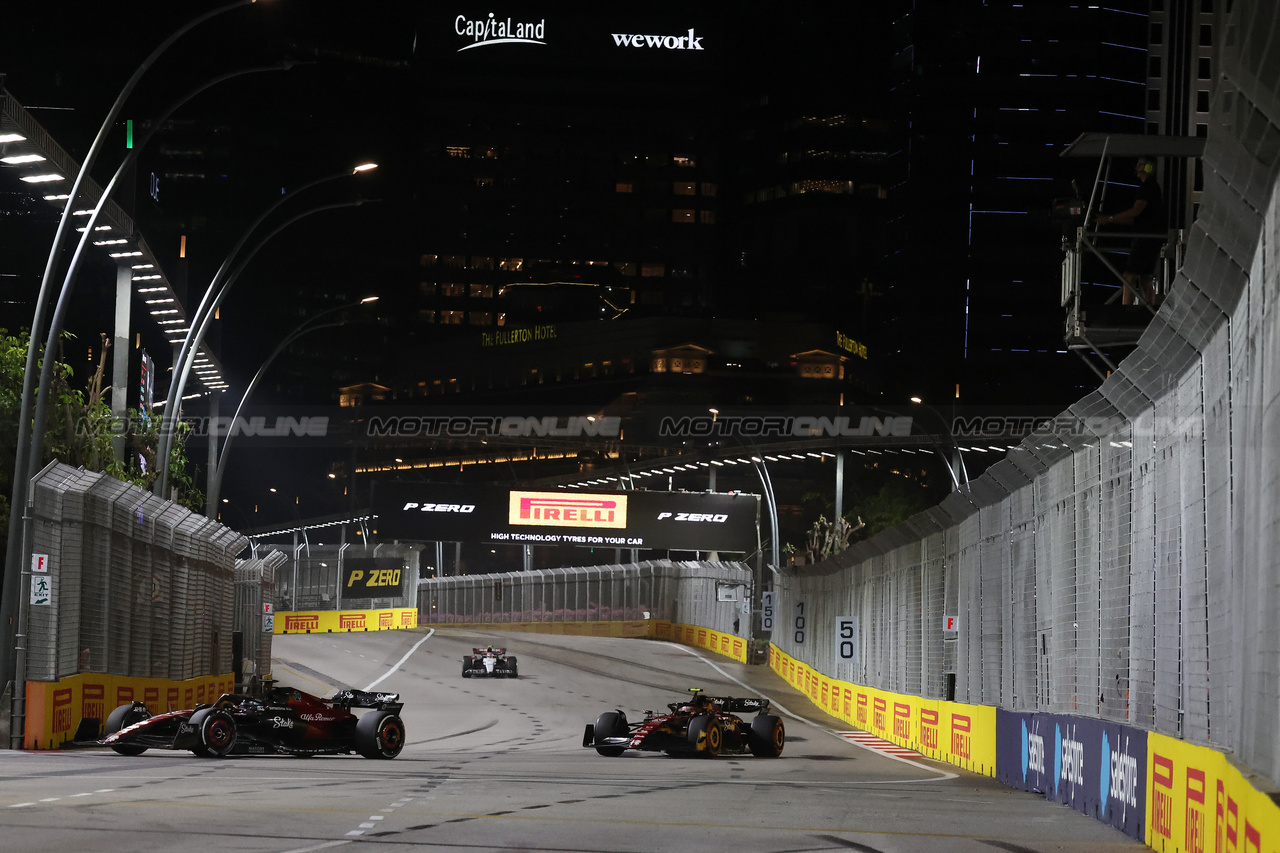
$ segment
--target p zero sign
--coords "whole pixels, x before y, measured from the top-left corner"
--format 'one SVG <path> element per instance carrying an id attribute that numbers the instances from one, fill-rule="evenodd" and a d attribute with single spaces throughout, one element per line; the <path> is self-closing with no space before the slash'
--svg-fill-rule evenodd
<path id="1" fill-rule="evenodd" d="M 343 600 L 352 599 L 365 599 L 395 597 L 399 595 L 405 575 L 404 562 L 398 558 L 378 558 L 351 558 L 344 560 L 342 596 Z"/>
<path id="2" fill-rule="evenodd" d="M 404 540 L 494 542 L 521 544 L 556 544 L 696 551 L 750 552 L 756 549 L 759 500 L 757 495 L 632 491 L 600 492 L 511 490 L 489 486 L 383 483 L 375 485 L 374 506 L 380 536 Z"/>

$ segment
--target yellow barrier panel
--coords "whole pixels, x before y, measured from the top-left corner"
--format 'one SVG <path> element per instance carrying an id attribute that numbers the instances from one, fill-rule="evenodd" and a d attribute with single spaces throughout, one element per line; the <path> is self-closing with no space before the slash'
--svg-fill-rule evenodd
<path id="1" fill-rule="evenodd" d="M 275 614 L 273 630 L 274 634 L 345 632 L 355 632 L 400 629 L 417 627 L 417 608 L 387 608 L 375 610 L 352 610 L 295 612 L 279 612 Z"/>
<path id="2" fill-rule="evenodd" d="M 705 649 L 743 663 L 747 663 L 747 645 L 746 640 L 736 635 L 701 627 L 663 621 L 657 621 L 654 639 L 667 640 Z"/>
<path id="3" fill-rule="evenodd" d="M 230 673 L 181 681 L 153 678 L 141 678 L 92 673 L 82 673 L 54 682 L 26 682 L 24 749 L 52 749 L 67 745 L 75 738 L 82 719 L 97 719 L 97 730 L 86 734 L 93 739 L 100 738 L 107 717 L 117 706 L 137 700 L 144 702 L 152 714 L 173 710 L 193 708 L 197 704 L 214 702 L 221 694 L 234 692 L 234 675 Z"/>
<path id="4" fill-rule="evenodd" d="M 829 678 L 771 645 L 770 667 L 823 711 L 854 726 L 889 741 L 979 774 L 994 777 L 996 769 L 996 711 L 994 707 L 933 700 L 890 692 Z"/>
<path id="5" fill-rule="evenodd" d="M 1280 850 L 1280 809 L 1267 795 L 1256 790 L 1222 753 L 1151 732 L 1147 739 L 1147 786 L 1146 845 L 1165 853 L 1209 853 L 1215 851 L 1250 853 Z"/>

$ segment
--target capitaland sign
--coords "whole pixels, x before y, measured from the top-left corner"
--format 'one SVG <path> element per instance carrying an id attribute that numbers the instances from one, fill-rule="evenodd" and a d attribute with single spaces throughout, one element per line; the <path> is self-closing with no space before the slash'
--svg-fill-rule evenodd
<path id="1" fill-rule="evenodd" d="M 477 47 L 505 44 L 526 44 L 546 46 L 545 35 L 545 19 L 525 21 L 515 20 L 509 17 L 503 19 L 496 17 L 492 12 L 483 18 L 471 19 L 464 15 L 458 15 L 455 20 L 454 27 L 457 34 L 471 39 L 471 43 L 459 48 L 459 52 Z"/>
<path id="2" fill-rule="evenodd" d="M 568 495 L 558 492 L 533 492 L 511 491 L 509 497 L 508 524 L 515 525 L 625 529 L 627 525 L 627 496 L 607 497 L 592 495 Z"/>

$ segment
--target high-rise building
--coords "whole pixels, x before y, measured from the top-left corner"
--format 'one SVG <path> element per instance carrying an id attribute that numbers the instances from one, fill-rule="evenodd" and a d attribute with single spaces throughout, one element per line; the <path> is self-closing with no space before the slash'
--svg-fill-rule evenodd
<path id="1" fill-rule="evenodd" d="M 1023 3 L 1010 0 L 912 0 L 895 4 L 894 113 L 908 125 L 907 146 L 900 160 L 900 183 L 895 187 L 898 271 L 885 282 L 894 353 L 892 375 L 901 383 L 913 383 L 936 401 L 956 399 L 961 403 L 1013 403 L 1068 404 L 1097 385 L 1097 378 L 1064 345 L 1059 291 L 1062 229 L 1048 215 L 1054 198 L 1088 192 L 1096 164 L 1060 159 L 1061 152 L 1083 132 L 1142 133 L 1146 127 L 1149 20 L 1147 0 L 1092 5 L 1056 0 Z"/>

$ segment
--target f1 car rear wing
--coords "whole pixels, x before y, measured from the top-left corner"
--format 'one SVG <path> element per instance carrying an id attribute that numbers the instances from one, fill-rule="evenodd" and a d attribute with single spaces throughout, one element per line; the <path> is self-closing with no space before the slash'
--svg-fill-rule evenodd
<path id="1" fill-rule="evenodd" d="M 507 653 L 505 648 L 473 648 L 473 655 L 479 655 L 488 654 L 503 655 Z"/>
<path id="2" fill-rule="evenodd" d="M 723 711 L 739 713 L 747 712 L 766 713 L 770 707 L 770 700 L 762 698 L 725 698 L 715 700 Z"/>
<path id="3" fill-rule="evenodd" d="M 345 707 L 370 708 L 382 710 L 387 710 L 397 713 L 403 707 L 398 693 L 369 692 L 355 689 L 345 689 L 336 692 L 332 698 L 333 704 Z"/>

